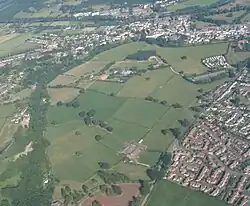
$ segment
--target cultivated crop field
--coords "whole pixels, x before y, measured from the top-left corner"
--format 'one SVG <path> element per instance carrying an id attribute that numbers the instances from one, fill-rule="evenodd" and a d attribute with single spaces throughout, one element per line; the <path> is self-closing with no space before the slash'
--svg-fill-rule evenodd
<path id="1" fill-rule="evenodd" d="M 93 176 L 100 167 L 98 162 L 105 162 L 109 164 L 111 168 L 127 175 L 132 179 L 141 178 L 145 179 L 147 166 L 152 165 L 156 162 L 161 152 L 172 146 L 175 138 L 168 129 L 181 127 L 179 121 L 185 118 L 191 122 L 195 113 L 188 108 L 196 103 L 196 96 L 200 94 L 197 90 L 201 88 L 205 91 L 210 89 L 221 83 L 222 81 L 215 82 L 211 84 L 199 85 L 193 84 L 186 81 L 181 76 L 176 74 L 168 67 L 164 67 L 152 71 L 148 71 L 139 75 L 131 77 L 127 82 L 122 83 L 92 79 L 92 83 L 88 82 L 89 86 L 84 93 L 80 93 L 73 101 L 67 103 L 66 99 L 73 95 L 75 91 L 70 88 L 67 92 L 59 89 L 57 94 L 60 98 L 51 97 L 54 103 L 61 98 L 65 98 L 63 105 L 51 105 L 47 114 L 48 126 L 46 136 L 51 143 L 48 154 L 52 164 L 53 169 L 61 181 L 65 181 L 74 187 L 75 183 L 88 181 L 91 176 Z M 200 60 L 207 55 L 211 56 L 214 50 L 222 54 L 225 50 L 228 44 L 218 44 L 193 47 L 175 48 L 161 48 L 143 43 L 138 42 L 126 44 L 102 53 L 93 58 L 90 62 L 84 64 L 67 72 L 67 77 L 77 76 L 78 77 L 85 74 L 92 74 L 93 69 L 98 71 L 114 59 L 119 63 L 111 66 L 115 69 L 117 65 L 123 69 L 128 63 L 121 62 L 130 54 L 134 54 L 137 50 L 151 50 L 155 49 L 157 53 L 168 60 L 173 67 L 180 64 L 182 55 L 187 55 L 186 63 L 182 62 L 186 67 L 182 70 L 193 73 L 191 65 L 196 64 L 200 66 Z M 122 151 L 125 143 L 131 141 L 140 142 L 147 147 L 146 151 L 140 153 L 138 160 L 143 165 L 130 165 L 121 161 L 123 157 L 118 153 Z M 91 109 L 95 111 L 92 119 L 97 120 L 112 128 L 110 131 L 95 123 L 88 125 L 86 123 L 86 115 Z M 136 67 L 139 69 L 147 68 L 149 62 L 136 62 Z M 174 108 L 173 104 L 180 103 L 181 108 Z M 154 98 L 154 101 L 145 100 L 146 97 Z M 134 61 L 128 68 L 134 67 L 135 63 Z M 78 114 L 84 112 L 85 116 L 83 117 Z M 101 135 L 97 141 L 96 135 Z M 168 131 L 163 135 L 162 130 Z M 59 80 L 56 78 L 53 82 Z M 74 103 L 78 102 L 74 107 Z"/>
<path id="2" fill-rule="evenodd" d="M 155 187 L 151 196 L 148 201 L 147 206 L 164 206 L 168 205 L 181 206 L 212 206 L 210 205 L 217 206 L 226 206 L 227 204 L 222 201 L 219 200 L 209 196 L 200 192 L 194 191 L 174 183 L 168 181 L 162 180 Z"/>

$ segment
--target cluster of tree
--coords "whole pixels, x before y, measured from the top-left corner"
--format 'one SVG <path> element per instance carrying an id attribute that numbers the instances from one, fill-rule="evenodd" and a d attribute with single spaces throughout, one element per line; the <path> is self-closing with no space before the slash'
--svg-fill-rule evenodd
<path id="1" fill-rule="evenodd" d="M 140 50 L 135 53 L 131 54 L 126 57 L 126 59 L 131 60 L 136 60 L 138 61 L 147 60 L 152 56 L 156 56 L 156 51 L 154 50 Z"/>
<path id="2" fill-rule="evenodd" d="M 188 127 L 190 124 L 189 120 L 185 118 L 182 120 L 178 120 L 178 122 L 179 122 L 181 126 L 186 127 Z"/>
<path id="3" fill-rule="evenodd" d="M 13 168 L 18 168 L 18 170 L 22 175 L 20 180 L 17 186 L 13 187 L 7 187 L 2 190 L 2 194 L 10 200 L 12 200 L 12 205 L 25 206 L 33 206 L 35 202 L 37 206 L 50 206 L 51 204 L 54 185 L 55 180 L 53 176 L 49 176 L 49 181 L 44 188 L 44 179 L 45 175 L 50 174 L 51 169 L 50 164 L 47 157 L 46 150 L 49 144 L 49 142 L 45 139 L 43 134 L 45 130 L 46 124 L 46 114 L 50 103 L 43 102 L 43 98 L 48 99 L 48 96 L 46 87 L 48 78 L 40 70 L 36 70 L 35 74 L 37 82 L 35 91 L 31 95 L 29 103 L 29 112 L 31 117 L 28 132 L 24 134 L 20 132 L 16 133 L 14 138 L 22 139 L 25 138 L 27 142 L 33 142 L 33 148 L 32 155 L 28 155 L 19 159 L 11 164 Z M 49 71 L 46 75 L 50 75 Z"/>
<path id="4" fill-rule="evenodd" d="M 134 197 L 133 196 L 133 200 L 129 202 L 129 205 L 127 206 L 140 206 L 140 200 L 138 198 Z"/>
<path id="5" fill-rule="evenodd" d="M 161 104 L 162 105 L 167 105 L 167 101 L 165 100 L 163 100 L 161 101 L 157 99 L 150 96 L 148 96 L 144 98 L 147 102 L 148 101 Z"/>
<path id="6" fill-rule="evenodd" d="M 97 174 L 104 182 L 104 183 L 112 185 L 110 184 L 116 184 L 124 182 L 130 182 L 130 179 L 125 175 L 121 173 L 115 171 L 103 170 L 99 170 L 97 173 Z"/>
<path id="7" fill-rule="evenodd" d="M 176 109 L 181 108 L 182 108 L 182 105 L 178 103 L 174 103 L 173 105 L 172 103 L 172 107 Z"/>
<path id="8" fill-rule="evenodd" d="M 83 111 L 79 112 L 79 116 L 82 117 L 86 125 L 90 126 L 91 125 L 98 126 L 102 128 L 107 130 L 107 131 L 111 132 L 113 131 L 113 127 L 109 126 L 106 122 L 102 121 L 103 120 L 94 119 L 95 114 L 96 116 L 96 111 L 93 109 L 92 109 L 87 112 Z M 95 137 L 97 141 L 100 141 L 102 137 L 100 135 L 96 135 Z"/>
<path id="9" fill-rule="evenodd" d="M 151 180 L 157 181 L 162 179 L 165 175 L 168 167 L 171 162 L 171 154 L 167 152 L 162 152 L 156 164 L 152 167 L 148 169 L 147 170 L 147 174 Z"/>
<path id="10" fill-rule="evenodd" d="M 146 196 L 150 191 L 149 181 L 145 180 L 139 180 L 140 185 L 139 189 L 142 196 Z"/>
<path id="11" fill-rule="evenodd" d="M 78 191 L 74 189 L 73 192 L 69 186 L 65 186 L 65 188 L 61 188 L 61 195 L 64 200 L 64 205 L 66 206 L 70 204 L 72 205 L 73 204 L 77 204 L 85 195 L 85 194 L 82 189 Z"/>
<path id="12" fill-rule="evenodd" d="M 113 61 L 111 62 L 110 62 L 103 67 L 100 71 L 99 74 L 101 74 L 107 70 L 117 62 Z"/>

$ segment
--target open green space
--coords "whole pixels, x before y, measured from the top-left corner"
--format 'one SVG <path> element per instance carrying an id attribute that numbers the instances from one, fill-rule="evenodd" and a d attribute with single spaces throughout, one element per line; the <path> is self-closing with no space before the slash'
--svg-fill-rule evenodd
<path id="1" fill-rule="evenodd" d="M 178 120 L 183 120 L 184 118 L 189 119 L 193 118 L 192 117 L 192 113 L 190 110 L 182 108 L 178 109 L 170 108 L 158 122 L 145 137 L 143 143 L 144 144 L 148 146 L 147 150 L 163 151 L 168 148 L 171 144 L 173 142 L 174 138 L 171 132 L 169 131 L 166 135 L 162 134 L 161 130 L 165 129 L 176 128 L 180 128 L 180 123 L 179 125 Z M 146 158 L 144 158 L 145 162 Z"/>
<path id="2" fill-rule="evenodd" d="M 135 181 L 139 179 L 148 180 L 149 180 L 149 177 L 147 176 L 145 170 L 146 172 L 147 167 L 139 165 L 133 164 L 128 163 L 120 162 L 112 169 L 114 169 L 119 172 L 126 174 L 131 180 L 135 180 Z"/>
<path id="3" fill-rule="evenodd" d="M 244 15 L 245 11 L 238 11 L 236 12 L 232 12 L 232 14 L 231 12 L 232 16 L 229 16 L 228 13 L 224 14 L 220 14 L 211 16 L 207 16 L 207 18 L 210 18 L 216 20 L 224 20 L 228 22 L 228 23 L 232 23 L 235 18 L 240 17 L 243 13 Z"/>
<path id="4" fill-rule="evenodd" d="M 54 171 L 59 177 L 60 179 L 67 180 L 77 181 L 81 182 L 87 180 L 90 176 L 94 174 L 99 167 L 98 162 L 107 162 L 111 165 L 119 161 L 120 157 L 118 157 L 114 151 L 106 147 L 100 143 L 95 140 L 95 135 L 105 135 L 106 131 L 95 127 L 89 127 L 83 124 L 81 126 L 75 122 L 69 125 L 63 124 L 59 125 L 55 128 L 51 127 L 49 128 L 46 136 L 51 143 L 48 152 Z M 64 132 L 60 132 L 60 137 L 57 133 L 57 130 L 61 130 Z M 77 130 L 79 133 L 77 136 L 75 133 Z M 67 127 L 69 129 L 64 129 Z M 76 123 L 77 127 L 74 123 Z"/>
<path id="5" fill-rule="evenodd" d="M 79 104 L 80 105 L 78 108 L 68 107 L 64 106 L 66 105 L 58 106 L 52 106 L 49 108 L 48 117 L 49 122 L 54 121 L 58 124 L 65 122 L 70 121 L 77 119 L 81 119 L 78 114 L 82 111 L 86 112 L 92 109 L 96 110 L 96 114 L 95 116 L 96 118 L 104 121 L 111 117 L 124 103 L 126 99 L 118 97 L 107 96 L 107 95 L 96 92 L 88 91 L 84 92 L 86 93 L 80 95 L 76 100 Z"/>
<path id="6" fill-rule="evenodd" d="M 15 37 L 11 39 L 0 44 L 0 57 L 6 56 L 10 54 L 16 54 L 27 51 L 31 49 L 37 48 L 38 46 L 39 45 L 34 43 L 28 42 L 25 40 L 29 39 L 32 35 L 28 33 L 24 34 L 17 35 L 16 37 Z"/>
<path id="7" fill-rule="evenodd" d="M 168 181 L 163 180 L 157 183 L 149 200 L 146 205 L 149 206 L 202 206 L 224 206 L 229 205 L 222 201 L 209 196 L 203 193 L 188 189 L 179 185 Z"/>
<path id="8" fill-rule="evenodd" d="M 174 76 L 173 72 L 169 69 L 171 68 L 165 68 L 163 69 L 159 69 L 154 71 L 148 72 L 145 74 L 141 76 L 136 76 L 128 80 L 128 81 L 119 92 L 116 96 L 133 97 L 140 98 L 144 98 L 150 95 L 156 88 L 161 87 L 169 80 Z"/>
<path id="9" fill-rule="evenodd" d="M 5 105 L 0 105 L 0 118 L 10 117 L 14 114 L 15 110 L 15 105 L 13 104 L 9 104 Z"/>
<path id="10" fill-rule="evenodd" d="M 215 44 L 204 45 L 192 46 L 181 47 L 171 48 L 166 48 L 156 47 L 156 49 L 157 53 L 167 60 L 170 65 L 177 71 L 182 71 L 187 74 L 194 73 L 198 74 L 203 72 L 206 71 L 206 67 L 201 63 L 201 59 L 205 58 L 206 57 L 218 55 L 225 54 L 228 46 L 228 43 L 217 43 Z M 180 58 L 186 55 L 186 59 L 182 59 Z"/>
<path id="11" fill-rule="evenodd" d="M 139 50 L 143 50 L 142 49 L 147 47 L 147 44 L 142 42 L 132 42 L 134 43 L 130 43 L 119 46 L 110 50 L 104 52 L 94 57 L 93 60 L 104 61 L 120 61 L 124 59 L 130 54 L 134 53 Z"/>
<path id="12" fill-rule="evenodd" d="M 130 99 L 126 101 L 126 103 L 114 114 L 114 118 L 118 119 L 118 120 L 136 124 L 148 128 L 154 125 L 156 121 L 160 118 L 165 111 L 166 107 L 162 105 L 144 101 L 145 100 Z"/>
<path id="13" fill-rule="evenodd" d="M 176 11 L 177 9 L 181 9 L 192 6 L 197 6 L 197 5 L 201 6 L 205 6 L 216 2 L 216 0 L 201 0 L 203 1 L 197 0 L 186 0 L 188 1 L 184 1 L 180 3 L 170 6 L 168 8 L 167 7 L 168 11 Z"/>
<path id="14" fill-rule="evenodd" d="M 102 81 L 95 81 L 89 88 L 89 89 L 104 93 L 110 94 L 113 93 L 115 94 L 121 90 L 123 86 L 122 84 L 114 82 Z"/>

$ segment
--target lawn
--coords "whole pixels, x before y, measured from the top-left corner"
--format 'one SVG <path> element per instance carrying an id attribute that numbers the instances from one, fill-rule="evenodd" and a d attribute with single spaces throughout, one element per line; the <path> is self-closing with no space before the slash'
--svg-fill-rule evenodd
<path id="1" fill-rule="evenodd" d="M 89 88 L 89 89 L 97 91 L 103 93 L 111 94 L 112 93 L 116 94 L 118 92 L 122 89 L 123 85 L 119 83 L 114 82 L 102 81 L 95 81 Z"/>
<path id="2" fill-rule="evenodd" d="M 95 109 L 96 113 L 95 118 L 99 119 L 104 121 L 108 119 L 123 105 L 126 100 L 126 99 L 118 97 L 113 97 L 102 94 L 97 92 L 88 91 L 78 96 L 77 101 L 81 105 L 77 108 L 62 106 L 51 106 L 49 109 L 48 116 L 47 116 L 49 121 L 56 121 L 57 123 L 61 123 L 74 120 L 76 119 L 80 119 L 79 115 L 77 114 L 82 111 L 88 112 L 91 109 Z"/>
<path id="3" fill-rule="evenodd" d="M 50 97 L 51 104 L 54 105 L 59 101 L 66 102 L 68 102 L 72 100 L 79 95 L 79 89 L 71 88 L 48 88 L 48 93 Z"/>
<path id="4" fill-rule="evenodd" d="M 197 191 L 194 191 L 188 188 L 183 187 L 175 183 L 163 180 L 159 182 L 158 182 L 155 187 L 152 194 L 147 203 L 146 206 L 199 206 L 225 206 L 229 205 L 224 202 Z"/>
<path id="5" fill-rule="evenodd" d="M 24 99 L 28 98 L 31 94 L 32 93 L 32 89 L 28 88 L 27 88 L 25 89 L 24 89 L 21 91 L 15 94 L 16 96 L 20 97 L 21 100 Z"/>
<path id="6" fill-rule="evenodd" d="M 205 6 L 216 2 L 216 0 L 202 0 L 204 1 L 196 0 L 189 0 L 185 1 L 181 3 L 175 4 L 177 5 L 170 6 L 167 8 L 169 12 L 170 11 L 176 11 L 178 9 L 182 9 L 186 7 L 195 6 L 199 5 L 200 6 Z"/>
<path id="7" fill-rule="evenodd" d="M 15 105 L 13 104 L 8 104 L 6 105 L 0 105 L 0 118 L 2 118 L 9 117 L 13 115 L 15 111 Z"/>
<path id="8" fill-rule="evenodd" d="M 162 105 L 153 103 L 151 102 L 147 102 L 143 100 L 129 99 L 131 100 L 127 100 L 125 104 L 115 113 L 113 117 L 116 119 L 126 122 L 132 123 L 148 128 L 152 127 L 155 123 L 164 113 L 166 109 L 166 107 Z"/>
<path id="9" fill-rule="evenodd" d="M 128 80 L 128 81 L 123 87 L 117 95 L 117 96 L 132 97 L 140 98 L 144 98 L 148 96 L 156 89 L 163 86 L 168 80 L 172 78 L 174 74 L 172 72 L 169 68 L 163 68 L 165 69 L 161 69 L 149 72 L 141 76 L 136 76 Z"/>
<path id="10" fill-rule="evenodd" d="M 19 126 L 18 124 L 5 123 L 4 125 L 0 125 L 3 127 L 1 127 L 0 136 L 0 145 L 4 144 L 5 143 L 13 137 Z M 3 120 L 2 118 L 1 121 Z"/>
<path id="11" fill-rule="evenodd" d="M 207 57 L 216 55 L 220 55 L 226 53 L 228 43 L 219 43 L 217 44 L 202 45 L 196 46 L 177 47 L 175 48 L 166 48 L 156 47 L 157 53 L 167 60 L 168 62 L 175 70 L 180 71 L 184 71 L 184 73 L 190 74 L 196 73 L 198 74 L 203 72 L 207 70 L 205 66 L 201 64 L 201 59 Z M 187 59 L 182 60 L 181 57 L 186 55 Z"/>

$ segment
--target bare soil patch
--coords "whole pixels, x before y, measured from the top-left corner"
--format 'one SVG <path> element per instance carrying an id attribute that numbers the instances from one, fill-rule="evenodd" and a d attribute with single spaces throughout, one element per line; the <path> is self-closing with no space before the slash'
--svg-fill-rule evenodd
<path id="1" fill-rule="evenodd" d="M 133 196 L 138 196 L 139 194 L 139 190 L 140 184 L 138 183 L 123 183 L 119 185 L 121 188 L 123 192 L 121 195 L 117 196 L 105 196 L 101 195 L 90 198 L 88 200 L 81 204 L 81 206 L 91 206 L 91 203 L 95 200 L 99 201 L 102 205 L 103 206 L 128 206 L 129 203 L 132 199 L 133 201 Z"/>

